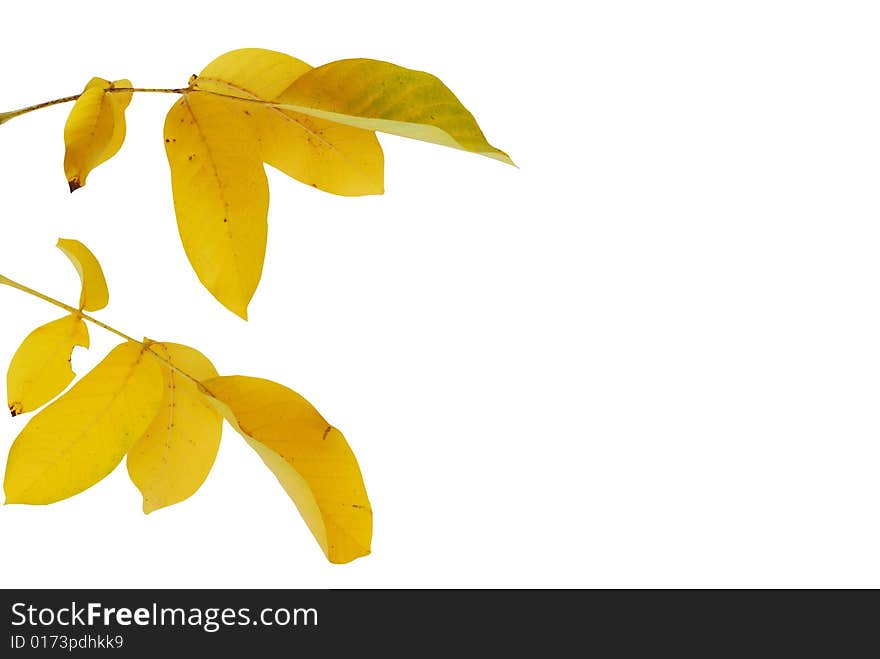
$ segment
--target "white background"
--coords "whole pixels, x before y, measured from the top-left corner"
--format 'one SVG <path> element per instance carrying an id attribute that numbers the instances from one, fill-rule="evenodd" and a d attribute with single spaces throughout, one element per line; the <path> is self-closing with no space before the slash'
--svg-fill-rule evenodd
<path id="1" fill-rule="evenodd" d="M 328 564 L 288 499 L 257 456 L 228 428 L 210 479 L 191 500 L 145 517 L 124 466 L 86 493 L 48 507 L 0 507 L 0 585 L 30 587 L 439 587 L 880 586 L 880 447 L 880 110 L 878 14 L 875 3 L 842 2 L 324 3 L 246 1 L 231 3 L 9 3 L 0 26 L 0 109 L 10 109 L 79 91 L 92 75 L 130 79 L 138 86 L 179 86 L 221 52 L 250 45 L 284 51 L 315 64 L 356 55 L 384 59 L 439 75 L 477 117 L 491 142 L 511 153 L 520 170 L 462 152 L 386 137 L 386 195 L 351 199 L 332 197 L 271 171 L 270 237 L 263 279 L 245 324 L 216 303 L 194 276 L 178 240 L 161 133 L 171 96 L 137 95 L 128 110 L 128 140 L 118 156 L 92 173 L 86 188 L 70 196 L 64 177 L 62 131 L 69 105 L 43 110 L 0 126 L 0 273 L 73 302 L 79 287 L 72 267 L 53 246 L 58 236 L 80 238 L 102 259 L 111 287 L 111 304 L 99 317 L 129 333 L 195 345 L 222 371 L 273 378 L 301 392 L 346 435 L 360 460 L 376 516 L 373 554 L 343 567 Z M 0 365 L 32 328 L 57 316 L 55 309 L 11 289 L 0 290 Z M 104 356 L 114 338 L 93 327 L 93 349 L 74 356 L 80 374 Z M 2 455 L 27 419 L 1 419 Z"/>

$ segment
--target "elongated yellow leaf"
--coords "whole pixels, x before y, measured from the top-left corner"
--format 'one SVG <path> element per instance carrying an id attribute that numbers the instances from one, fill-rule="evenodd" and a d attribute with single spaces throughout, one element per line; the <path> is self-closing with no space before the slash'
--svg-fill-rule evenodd
<path id="1" fill-rule="evenodd" d="M 169 111 L 165 124 L 165 145 L 172 176 L 172 187 L 179 232 L 187 255 L 200 280 L 223 305 L 243 318 L 247 319 L 247 306 L 260 280 L 267 240 L 268 186 L 253 125 L 237 107 L 237 103 L 212 95 L 195 92 L 184 95 Z"/>
<path id="2" fill-rule="evenodd" d="M 332 122 L 284 109 L 252 103 L 237 103 L 233 102 L 237 111 L 249 118 L 255 125 L 263 161 L 302 182 L 331 193 L 350 196 L 382 193 L 384 189 L 384 155 L 374 132 Z M 192 84 L 195 89 L 255 100 L 272 100 L 299 77 L 311 69 L 309 65 L 293 57 L 273 51 L 252 48 L 233 51 L 220 56 L 208 65 Z"/>
<path id="3" fill-rule="evenodd" d="M 166 366 L 161 366 L 164 377 L 164 395 L 159 412 L 143 436 L 132 447 L 127 456 L 127 466 L 130 477 L 143 495 L 143 511 L 147 513 L 182 501 L 196 492 L 207 476 L 214 462 L 219 446 L 222 428 L 222 417 L 189 378 Z M 198 380 L 206 380 L 217 376 L 217 371 L 205 356 L 193 348 L 173 343 L 153 343 L 150 348 L 169 360 L 180 370 Z"/>
<path id="4" fill-rule="evenodd" d="M 372 512 L 357 461 L 342 434 L 327 423 L 319 413 L 303 398 L 288 388 L 268 380 L 239 376 L 226 376 L 205 381 L 204 386 L 228 421 L 241 433 L 275 475 L 297 507 L 316 539 L 331 562 L 344 563 L 369 553 L 372 534 Z"/>
<path id="5" fill-rule="evenodd" d="M 125 137 L 125 121 L 124 112 L 131 100 L 131 92 L 106 92 L 111 88 L 130 88 L 131 84 L 129 80 L 110 81 L 95 77 L 89 82 L 71 110 L 64 129 L 65 153 L 64 168 L 71 192 L 85 185 L 87 177 L 93 169 L 116 154 L 121 147 Z"/>
<path id="6" fill-rule="evenodd" d="M 100 263 L 91 251 L 83 244 L 77 240 L 60 238 L 56 246 L 71 260 L 79 275 L 81 282 L 81 294 L 79 304 L 80 310 L 96 311 L 106 307 L 109 301 L 109 293 L 105 277 Z"/>
<path id="7" fill-rule="evenodd" d="M 9 452 L 4 484 L 7 503 L 48 504 L 74 495 L 96 483 L 112 471 L 132 445 L 142 435 L 156 415 L 163 395 L 162 376 L 157 360 L 144 353 L 140 344 L 127 341 L 113 349 L 108 356 L 64 395 L 34 417 L 15 440 Z"/>
<path id="8" fill-rule="evenodd" d="M 379 131 L 465 150 L 512 164 L 512 160 L 503 152 L 489 144 L 473 116 L 438 78 L 430 74 L 371 59 L 348 59 L 328 63 L 301 75 L 274 100 L 286 108 L 323 119 L 368 130 Z"/>
<path id="9" fill-rule="evenodd" d="M 71 314 L 37 328 L 26 337 L 12 358 L 7 375 L 7 392 L 9 409 L 13 416 L 32 411 L 42 406 L 63 391 L 75 376 L 70 364 L 71 354 L 75 346 L 89 347 L 88 329 L 82 320 Z"/>

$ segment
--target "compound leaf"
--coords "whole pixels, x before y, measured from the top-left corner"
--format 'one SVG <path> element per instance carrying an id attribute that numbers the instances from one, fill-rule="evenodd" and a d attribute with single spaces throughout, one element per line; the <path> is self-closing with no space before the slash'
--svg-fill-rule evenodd
<path id="1" fill-rule="evenodd" d="M 108 356 L 61 397 L 32 418 L 13 443 L 8 456 L 4 485 L 7 503 L 47 504 L 75 495 L 96 483 L 112 471 L 135 441 L 142 436 L 156 415 L 163 395 L 162 374 L 157 360 L 145 354 L 142 344 L 127 341 L 113 349 Z"/>
<path id="2" fill-rule="evenodd" d="M 28 335 L 12 357 L 7 374 L 7 387 L 8 407 L 13 416 L 35 410 L 54 398 L 65 389 L 75 376 L 70 363 L 72 352 L 75 346 L 89 347 L 88 330 L 83 320 L 71 314 L 41 326 Z"/>
<path id="3" fill-rule="evenodd" d="M 143 511 L 147 513 L 182 501 L 196 492 L 207 476 L 214 462 L 219 446 L 222 429 L 222 417 L 188 376 L 201 380 L 217 377 L 217 370 L 203 354 L 188 346 L 171 343 L 152 343 L 149 348 L 169 361 L 180 371 L 160 365 L 164 379 L 164 392 L 162 402 L 158 413 L 143 436 L 137 440 L 128 453 L 127 466 L 130 477 L 143 495 Z"/>
<path id="4" fill-rule="evenodd" d="M 346 563 L 369 553 L 372 534 L 372 512 L 358 464 L 342 433 L 327 423 L 311 404 L 290 389 L 269 380 L 240 376 L 221 376 L 203 382 L 205 389 L 218 409 L 260 456 L 293 501 L 329 560 L 335 563 Z"/>

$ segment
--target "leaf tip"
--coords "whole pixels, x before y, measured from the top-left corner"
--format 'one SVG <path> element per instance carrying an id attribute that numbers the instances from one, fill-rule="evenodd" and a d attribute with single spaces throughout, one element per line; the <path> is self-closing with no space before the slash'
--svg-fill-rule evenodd
<path id="1" fill-rule="evenodd" d="M 249 296 L 244 296 L 238 297 L 231 295 L 220 295 L 211 291 L 217 301 L 221 304 L 228 310 L 236 315 L 244 321 L 248 321 L 248 308 L 250 300 Z"/>
<path id="2" fill-rule="evenodd" d="M 333 564 L 340 565 L 350 563 L 360 558 L 362 558 L 371 554 L 371 548 L 365 548 L 355 553 L 341 553 L 336 551 L 335 547 L 331 547 L 326 556 L 329 562 Z"/>
<path id="3" fill-rule="evenodd" d="M 77 178 L 72 178 L 68 181 L 70 193 L 72 193 L 84 186 Z"/>
<path id="4" fill-rule="evenodd" d="M 163 500 L 150 497 L 144 495 L 143 498 L 142 511 L 144 515 L 148 515 L 154 512 L 170 505 L 169 503 L 163 502 Z"/>
<path id="5" fill-rule="evenodd" d="M 496 149 L 492 152 L 484 154 L 491 158 L 492 158 L 519 169 L 519 166 L 504 152 L 499 149 L 495 148 Z"/>

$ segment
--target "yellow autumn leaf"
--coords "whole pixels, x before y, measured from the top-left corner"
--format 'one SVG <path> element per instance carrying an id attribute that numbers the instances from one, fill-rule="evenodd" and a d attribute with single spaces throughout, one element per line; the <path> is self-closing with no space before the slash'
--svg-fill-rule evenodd
<path id="1" fill-rule="evenodd" d="M 260 156 L 258 140 L 252 124 L 236 105 L 221 97 L 202 93 L 186 93 L 167 114 L 164 131 L 166 152 L 171 171 L 173 196 L 180 236 L 188 258 L 201 282 L 228 309 L 246 320 L 247 307 L 260 280 L 266 246 L 269 196 L 267 179 Z"/>
<path id="2" fill-rule="evenodd" d="M 363 129 L 388 133 L 464 150 L 514 164 L 507 154 L 489 144 L 473 116 L 438 78 L 430 74 L 371 59 L 348 59 L 329 63 L 313 69 L 297 78 L 274 99 L 285 108 L 323 119 Z"/>
<path id="3" fill-rule="evenodd" d="M 296 179 L 327 192 L 347 196 L 381 194 L 384 190 L 384 155 L 374 132 L 332 122 L 273 106 L 231 101 L 238 112 L 249 118 L 255 125 L 263 161 Z M 229 52 L 217 58 L 204 69 L 192 84 L 193 89 L 269 102 L 311 68 L 308 64 L 285 54 L 263 49 L 249 48 Z"/>
<path id="4" fill-rule="evenodd" d="M 64 168 L 71 192 L 85 185 L 87 177 L 93 169 L 116 154 L 122 146 L 126 130 L 124 113 L 131 99 L 131 92 L 106 92 L 111 88 L 130 88 L 131 84 L 129 80 L 110 81 L 95 77 L 86 86 L 83 92 L 76 101 L 68 117 L 64 131 L 65 153 Z"/>
<path id="5" fill-rule="evenodd" d="M 72 496 L 95 484 L 112 471 L 135 441 L 141 437 L 157 414 L 163 394 L 162 375 L 157 359 L 144 353 L 142 344 L 127 341 L 113 349 L 108 356 L 71 388 L 69 392 L 32 418 L 13 443 L 8 456 L 4 485 L 7 503 L 47 504 Z"/>
<path id="6" fill-rule="evenodd" d="M 342 434 L 327 423 L 311 404 L 290 389 L 269 380 L 240 376 L 210 378 L 203 383 L 206 391 L 224 416 L 243 436 L 277 478 L 296 506 L 331 563 L 346 563 L 369 553 L 372 534 L 372 511 L 357 461 Z"/>
<path id="7" fill-rule="evenodd" d="M 102 267 L 96 257 L 84 244 L 77 240 L 60 238 L 56 246 L 71 260 L 79 275 L 81 282 L 81 294 L 79 304 L 79 310 L 96 311 L 106 307 L 109 301 L 109 293 Z"/>
<path id="8" fill-rule="evenodd" d="M 218 85 L 215 91 L 245 98 L 273 99 L 286 89 L 296 78 L 313 68 L 306 63 L 285 53 L 259 48 L 243 48 L 224 53 L 213 60 L 198 75 L 193 83 L 193 88 L 202 88 L 203 84 L 210 82 Z"/>
<path id="9" fill-rule="evenodd" d="M 164 393 L 159 412 L 142 437 L 136 441 L 128 453 L 127 466 L 130 477 L 143 495 L 143 511 L 147 513 L 182 501 L 196 492 L 207 476 L 214 462 L 219 446 L 222 429 L 222 417 L 198 389 L 192 380 L 167 366 L 160 365 L 164 378 Z M 193 348 L 173 343 L 152 343 L 150 348 L 189 376 L 199 380 L 206 380 L 217 376 L 217 371 L 205 356 Z"/>
<path id="10" fill-rule="evenodd" d="M 65 389 L 75 376 L 70 363 L 72 352 L 75 346 L 89 347 L 88 329 L 82 320 L 71 314 L 37 328 L 26 337 L 12 358 L 7 373 L 7 387 L 8 407 L 13 416 L 35 410 L 54 398 Z"/>

